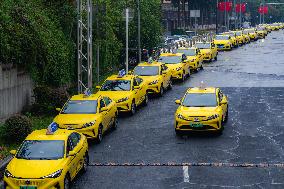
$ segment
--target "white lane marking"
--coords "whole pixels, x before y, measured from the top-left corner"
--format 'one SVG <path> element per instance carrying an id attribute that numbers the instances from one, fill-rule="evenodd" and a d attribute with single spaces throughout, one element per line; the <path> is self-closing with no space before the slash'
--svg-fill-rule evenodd
<path id="1" fill-rule="evenodd" d="M 189 183 L 189 177 L 188 168 L 190 167 L 186 166 L 183 166 L 183 173 L 184 181 L 185 183 Z"/>

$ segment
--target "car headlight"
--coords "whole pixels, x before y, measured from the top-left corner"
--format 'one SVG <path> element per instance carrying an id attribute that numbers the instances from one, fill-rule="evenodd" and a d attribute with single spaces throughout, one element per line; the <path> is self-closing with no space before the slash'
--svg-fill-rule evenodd
<path id="1" fill-rule="evenodd" d="M 177 71 L 179 71 L 183 68 L 181 67 L 176 68 Z"/>
<path id="2" fill-rule="evenodd" d="M 93 122 L 85 123 L 83 126 L 83 128 L 89 127 L 94 125 L 96 121 L 91 121 Z"/>
<path id="3" fill-rule="evenodd" d="M 178 118 L 183 120 L 187 120 L 187 118 L 186 118 L 182 115 L 181 114 L 177 114 L 177 116 Z"/>
<path id="4" fill-rule="evenodd" d="M 15 178 L 7 169 L 4 171 L 4 177 L 5 175 L 8 179 L 8 177 Z"/>
<path id="5" fill-rule="evenodd" d="M 128 97 L 124 97 L 126 98 L 122 98 L 117 101 L 117 103 L 123 102 L 128 100 L 130 98 Z"/>
<path id="6" fill-rule="evenodd" d="M 206 119 L 211 120 L 218 118 L 220 116 L 217 114 L 210 116 Z"/>
<path id="7" fill-rule="evenodd" d="M 49 175 L 42 177 L 43 179 L 46 178 L 58 178 L 61 174 L 63 169 L 62 169 L 60 170 L 59 170 Z"/>
<path id="8" fill-rule="evenodd" d="M 157 80 L 150 82 L 149 85 L 154 85 L 158 83 L 158 80 Z"/>

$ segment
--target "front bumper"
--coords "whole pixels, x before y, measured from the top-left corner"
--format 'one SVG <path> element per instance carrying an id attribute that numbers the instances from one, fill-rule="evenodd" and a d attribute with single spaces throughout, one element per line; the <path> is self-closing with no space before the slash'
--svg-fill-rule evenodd
<path id="1" fill-rule="evenodd" d="M 26 179 L 10 178 L 4 177 L 4 185 L 6 185 L 6 189 L 13 189 L 20 188 L 20 186 L 33 186 L 38 189 L 52 189 L 63 188 L 64 177 L 62 176 L 61 176 L 57 178 L 36 179 Z"/>
<path id="2" fill-rule="evenodd" d="M 178 131 L 217 131 L 221 129 L 221 127 L 219 119 L 216 119 L 204 121 L 196 122 L 192 120 L 184 120 L 177 118 L 176 117 L 175 125 L 175 129 Z M 202 127 L 196 127 L 190 125 L 192 124 L 198 124 L 202 124 Z"/>

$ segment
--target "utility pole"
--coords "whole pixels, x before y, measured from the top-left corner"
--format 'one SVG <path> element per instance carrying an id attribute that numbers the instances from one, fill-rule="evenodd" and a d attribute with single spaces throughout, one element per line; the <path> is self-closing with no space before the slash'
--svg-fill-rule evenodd
<path id="1" fill-rule="evenodd" d="M 218 34 L 218 10 L 219 0 L 216 0 L 216 34 Z"/>
<path id="2" fill-rule="evenodd" d="M 137 0 L 137 6 L 138 22 L 138 60 L 140 64 L 142 58 L 141 57 L 141 19 L 140 4 L 140 0 Z"/>
<path id="3" fill-rule="evenodd" d="M 92 0 L 77 0 L 77 52 L 78 74 L 78 94 L 82 93 L 87 89 L 92 89 L 92 11 Z"/>
<path id="4" fill-rule="evenodd" d="M 265 19 L 265 14 L 263 14 L 263 23 L 262 21 L 263 25 L 265 21 L 264 17 Z M 263 0 L 263 5 L 265 5 L 265 0 Z"/>
<path id="5" fill-rule="evenodd" d="M 129 47 L 128 46 L 129 30 L 129 8 L 126 8 L 126 12 L 125 10 L 126 16 L 126 73 L 127 75 L 129 70 L 128 65 L 129 64 L 128 61 L 129 57 L 128 52 Z"/>
<path id="6" fill-rule="evenodd" d="M 225 0 L 225 5 L 224 18 L 225 25 L 226 31 L 228 30 L 227 23 L 227 0 Z"/>
<path id="7" fill-rule="evenodd" d="M 242 0 L 240 0 L 240 7 L 241 5 L 240 10 L 240 28 L 242 28 Z"/>

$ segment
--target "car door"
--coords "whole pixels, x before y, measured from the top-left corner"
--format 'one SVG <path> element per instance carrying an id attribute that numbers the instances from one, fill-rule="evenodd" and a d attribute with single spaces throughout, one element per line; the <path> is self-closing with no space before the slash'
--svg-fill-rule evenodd
<path id="1" fill-rule="evenodd" d="M 214 59 L 217 55 L 217 49 L 215 44 L 213 43 L 212 42 L 211 47 L 213 57 Z"/>
<path id="2" fill-rule="evenodd" d="M 136 78 L 137 78 L 136 76 L 133 80 L 133 91 L 135 95 L 134 96 L 136 105 L 139 105 L 140 103 L 141 92 L 141 88 L 138 83 Z"/>
<path id="3" fill-rule="evenodd" d="M 198 49 L 196 49 L 196 53 L 198 57 L 199 62 L 198 63 L 198 67 L 201 67 L 202 66 L 203 58 L 201 51 Z"/>
<path id="4" fill-rule="evenodd" d="M 139 87 L 139 93 L 138 91 L 139 95 L 139 100 L 140 98 L 139 104 L 140 104 L 144 101 L 147 91 L 147 89 L 145 83 L 144 83 L 142 78 L 138 77 L 136 77 L 136 81 Z"/>
<path id="5" fill-rule="evenodd" d="M 106 106 L 105 102 L 103 98 L 100 98 L 99 103 L 99 111 L 101 115 L 102 119 L 103 131 L 107 130 L 109 122 L 107 116 L 108 112 L 106 111 L 102 111 L 102 109 L 106 107 Z"/>
<path id="6" fill-rule="evenodd" d="M 113 102 L 112 104 L 112 100 L 108 97 L 103 97 L 105 104 L 108 110 L 106 116 L 108 118 L 106 118 L 108 122 L 108 127 L 109 129 L 112 124 L 114 120 L 115 115 L 116 117 L 116 112 Z"/>
<path id="7" fill-rule="evenodd" d="M 70 135 L 72 142 L 72 143 L 74 147 L 73 151 L 77 152 L 76 153 L 75 157 L 76 173 L 76 174 L 80 171 L 83 165 L 84 161 L 84 157 L 85 153 L 83 147 L 83 142 L 81 138 L 81 135 L 78 133 L 75 132 Z"/>
<path id="8" fill-rule="evenodd" d="M 69 171 L 71 179 L 72 179 L 76 176 L 77 172 L 77 168 L 79 163 L 80 158 L 78 154 L 77 155 L 78 149 L 76 147 L 78 142 L 74 137 L 73 133 L 71 134 L 70 134 L 67 141 L 66 152 L 66 153 L 69 159 Z M 72 151 L 76 152 L 75 153 L 74 155 L 70 156 L 68 154 Z"/>
<path id="9" fill-rule="evenodd" d="M 218 90 L 218 95 L 219 103 L 222 109 L 222 111 L 223 119 L 225 117 L 227 109 L 227 104 L 222 104 L 220 103 L 224 100 L 225 102 L 226 100 L 221 90 Z"/>
<path id="10" fill-rule="evenodd" d="M 165 74 L 164 75 L 163 77 L 166 79 L 164 79 L 165 81 L 166 87 L 169 86 L 169 85 L 171 81 L 171 76 L 172 78 L 171 74 L 171 70 L 164 64 L 160 66 L 162 67 L 161 68 Z M 189 67 L 189 63 L 185 63 L 188 64 L 188 70 L 190 70 Z"/>

